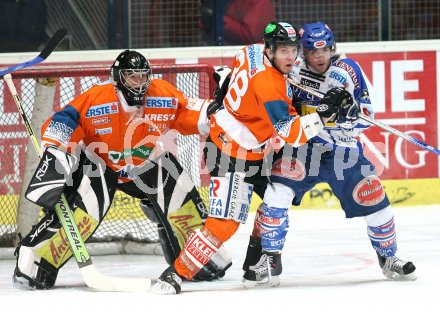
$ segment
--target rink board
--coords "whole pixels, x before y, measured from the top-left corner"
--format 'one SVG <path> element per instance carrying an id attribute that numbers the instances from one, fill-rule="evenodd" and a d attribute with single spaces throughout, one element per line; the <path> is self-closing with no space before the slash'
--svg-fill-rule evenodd
<path id="1" fill-rule="evenodd" d="M 440 200 L 438 196 L 438 191 L 440 188 L 440 179 L 431 179 L 386 180 L 382 181 L 386 192 L 393 207 L 406 207 L 432 205 L 440 204 Z M 300 206 L 294 209 L 339 209 L 340 205 L 338 200 L 334 195 L 329 185 L 325 183 L 319 184 L 305 195 Z M 251 205 L 251 211 L 255 211 L 262 200 L 254 194 Z M 17 195 L 0 195 L 0 201 L 6 197 L 12 200 L 17 200 Z M 12 215 L 5 219 L 14 223 L 16 222 L 16 216 Z M 139 215 L 133 216 L 141 218 L 145 217 L 139 209 Z M 112 220 L 114 219 L 111 209 L 109 213 Z"/>

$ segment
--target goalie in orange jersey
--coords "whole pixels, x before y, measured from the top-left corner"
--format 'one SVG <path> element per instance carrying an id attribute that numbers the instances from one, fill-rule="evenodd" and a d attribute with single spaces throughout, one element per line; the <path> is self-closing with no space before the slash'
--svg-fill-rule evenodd
<path id="1" fill-rule="evenodd" d="M 111 68 L 111 79 L 97 84 L 76 98 L 61 110 L 50 117 L 42 127 L 42 158 L 26 192 L 26 198 L 44 208 L 45 215 L 21 241 L 16 250 L 17 262 L 13 277 L 14 283 L 19 286 L 41 289 L 53 288 L 58 272 L 71 255 L 54 207 L 63 192 L 66 196 L 84 240 L 91 236 L 107 213 L 117 189 L 141 200 L 141 208 L 158 227 L 160 239 L 167 260 L 170 264 L 177 256 L 189 234 L 183 231 L 174 233 L 167 217 L 184 209 L 190 227 L 201 227 L 206 214 L 203 202 L 191 180 L 171 153 L 155 148 L 163 130 L 173 129 L 183 134 L 206 134 L 209 130 L 207 111 L 210 101 L 189 98 L 168 82 L 158 79 L 153 79 L 150 65 L 143 55 L 135 51 L 125 50 L 117 57 Z M 201 280 L 214 278 L 223 273 L 231 263 L 227 256 L 214 263 L 199 276 Z"/>
<path id="2" fill-rule="evenodd" d="M 191 280 L 197 277 L 201 269 L 218 256 L 218 250 L 236 231 L 241 223 L 246 223 L 250 203 L 253 192 L 262 195 L 272 164 L 269 143 L 272 139 L 279 139 L 294 146 L 300 146 L 319 133 L 323 128 L 323 122 L 337 115 L 340 107 L 352 97 L 344 90 L 335 90 L 326 96 L 317 112 L 299 117 L 292 105 L 293 91 L 285 76 L 292 71 L 294 62 L 298 54 L 300 39 L 294 27 L 284 22 L 272 22 L 267 25 L 264 32 L 264 44 L 253 44 L 242 49 L 236 54 L 230 78 L 225 80 L 221 88 L 225 93 L 218 96 L 216 100 L 221 108 L 210 117 L 210 134 L 205 151 L 207 166 L 211 170 L 209 215 L 203 228 L 195 230 L 173 265 L 166 269 L 152 288 L 153 292 L 164 294 L 176 294 L 180 292 L 183 279 Z"/>

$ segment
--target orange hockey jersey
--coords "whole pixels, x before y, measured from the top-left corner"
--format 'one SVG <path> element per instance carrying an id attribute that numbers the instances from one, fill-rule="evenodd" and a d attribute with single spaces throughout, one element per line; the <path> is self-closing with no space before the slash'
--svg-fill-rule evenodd
<path id="1" fill-rule="evenodd" d="M 231 78 L 227 93 L 224 99 L 225 109 L 218 111 L 211 119 L 211 125 L 210 136 L 213 142 L 225 153 L 233 157 L 251 160 L 258 160 L 263 158 L 268 141 L 272 138 L 279 137 L 286 142 L 296 146 L 303 144 L 315 133 L 308 133 L 306 123 L 302 122 L 292 105 L 293 90 L 283 74 L 274 68 L 264 55 L 264 46 L 260 44 L 254 44 L 244 48 L 237 53 L 233 64 Z M 318 116 L 314 117 L 314 126 L 322 128 Z"/>
<path id="2" fill-rule="evenodd" d="M 206 111 L 209 101 L 189 98 L 171 84 L 163 80 L 153 79 L 144 98 L 144 106 L 139 110 L 134 107 L 127 105 L 121 93 L 117 91 L 110 80 L 96 85 L 76 98 L 60 111 L 52 115 L 45 123 L 42 128 L 42 141 L 43 147 L 49 144 L 54 144 L 65 148 L 70 151 L 79 144 L 82 148 L 99 156 L 109 168 L 118 173 L 120 182 L 125 182 L 134 178 L 131 174 L 137 166 L 141 165 L 150 156 L 158 138 L 164 129 L 174 129 L 185 135 L 192 134 L 206 134 L 209 129 L 207 124 Z M 138 110 L 138 114 L 129 111 Z"/>

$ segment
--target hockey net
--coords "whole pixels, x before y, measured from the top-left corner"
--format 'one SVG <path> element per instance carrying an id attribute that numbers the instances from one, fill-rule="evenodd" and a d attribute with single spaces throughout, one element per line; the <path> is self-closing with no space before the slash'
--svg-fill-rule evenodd
<path id="1" fill-rule="evenodd" d="M 20 194 L 29 181 L 23 181 L 26 164 L 28 137 L 26 130 L 9 91 L 5 83 L 1 79 L 0 87 L 0 247 L 12 247 L 17 238 L 17 225 L 21 222 L 18 211 L 23 206 L 20 202 Z M 38 88 L 41 83 L 54 87 L 53 97 L 44 105 L 52 105 L 53 111 L 57 111 L 94 84 L 109 79 L 109 66 L 70 66 L 38 66 L 25 71 L 13 73 L 14 82 L 22 100 L 25 112 L 32 123 L 33 115 L 38 115 L 38 108 L 33 106 L 40 105 Z M 140 243 L 151 243 L 158 242 L 157 227 L 144 215 L 139 206 L 139 200 L 117 190 L 115 198 L 110 209 L 102 223 L 89 241 L 100 242 L 123 241 L 132 241 Z M 169 81 L 188 96 L 195 98 L 211 98 L 214 86 L 212 76 L 213 70 L 212 66 L 201 64 L 180 65 L 174 64 L 154 64 L 152 68 L 154 78 L 160 78 Z M 203 166 L 202 157 L 202 139 L 198 136 L 183 136 L 176 134 L 173 139 L 177 147 L 175 153 L 182 166 L 188 173 L 198 188 L 202 198 L 207 202 L 209 177 L 201 170 Z"/>

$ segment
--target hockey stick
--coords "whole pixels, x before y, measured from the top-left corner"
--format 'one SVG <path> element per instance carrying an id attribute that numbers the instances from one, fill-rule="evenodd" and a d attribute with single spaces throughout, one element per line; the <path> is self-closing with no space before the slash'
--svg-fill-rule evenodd
<path id="1" fill-rule="evenodd" d="M 38 64 L 44 61 L 56 48 L 61 42 L 67 33 L 66 29 L 59 29 L 53 36 L 47 44 L 43 50 L 38 56 L 31 60 L 23 63 L 17 64 L 1 71 L 0 72 L 0 78 L 7 74 L 17 71 L 24 68 Z"/>
<path id="2" fill-rule="evenodd" d="M 78 264 L 81 273 L 87 286 L 101 290 L 108 291 L 148 291 L 151 286 L 151 279 L 149 279 L 113 277 L 101 274 L 96 270 L 87 250 L 67 201 L 63 193 L 55 208 L 57 215 L 60 220 L 71 249 L 72 253 Z M 37 154 L 40 154 L 40 147 L 27 117 L 23 109 L 23 105 L 15 87 L 10 74 L 5 74 L 4 78 L 16 104 L 27 130 Z"/>
<path id="3" fill-rule="evenodd" d="M 391 133 L 404 139 L 409 142 L 434 153 L 440 156 L 440 150 L 432 146 L 431 146 L 424 142 L 416 139 L 407 134 L 404 133 L 377 120 L 374 119 L 361 113 L 360 112 L 359 118 L 360 118 Z M 295 87 L 321 99 L 324 98 L 322 94 L 314 90 L 300 84 L 294 81 L 290 78 L 287 78 L 288 82 Z"/>

